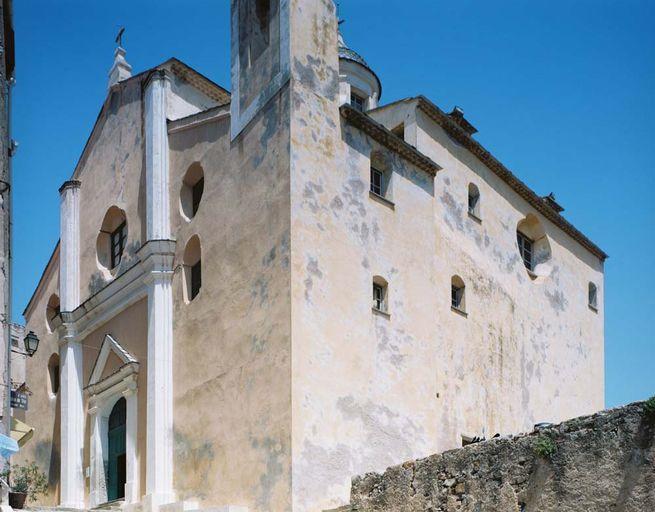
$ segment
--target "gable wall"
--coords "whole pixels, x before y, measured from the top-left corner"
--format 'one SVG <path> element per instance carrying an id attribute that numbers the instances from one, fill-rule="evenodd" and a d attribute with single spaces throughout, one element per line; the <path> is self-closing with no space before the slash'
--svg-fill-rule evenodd
<path id="1" fill-rule="evenodd" d="M 96 252 L 97 237 L 107 210 L 114 205 L 125 211 L 127 220 L 128 238 L 118 273 L 122 273 L 136 261 L 135 254 L 145 239 L 145 170 L 143 146 L 142 97 L 140 80 L 132 80 L 121 85 L 112 93 L 84 159 L 77 171 L 76 178 L 81 181 L 80 198 L 80 240 L 81 256 L 80 269 L 81 303 L 105 286 L 108 280 L 98 266 Z"/>

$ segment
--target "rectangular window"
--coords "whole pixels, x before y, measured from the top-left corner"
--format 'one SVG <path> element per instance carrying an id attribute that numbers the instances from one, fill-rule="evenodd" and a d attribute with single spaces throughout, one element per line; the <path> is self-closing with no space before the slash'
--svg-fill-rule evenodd
<path id="1" fill-rule="evenodd" d="M 596 310 L 597 308 L 597 289 L 594 285 L 590 283 L 589 288 L 589 305 L 592 309 Z"/>
<path id="2" fill-rule="evenodd" d="M 120 264 L 122 256 L 123 251 L 125 247 L 126 237 L 126 222 L 123 222 L 118 228 L 112 232 L 110 236 L 111 254 L 111 267 L 112 269 L 116 267 Z"/>
<path id="3" fill-rule="evenodd" d="M 517 239 L 519 250 L 525 266 L 528 270 L 533 271 L 533 241 L 525 235 L 519 231 L 517 231 Z"/>
<path id="4" fill-rule="evenodd" d="M 364 112 L 365 99 L 362 97 L 354 93 L 351 93 L 351 106 L 360 112 Z"/>
<path id="5" fill-rule="evenodd" d="M 191 267 L 191 295 L 190 300 L 193 300 L 198 294 L 201 288 L 201 260 L 200 260 Z"/>
<path id="6" fill-rule="evenodd" d="M 192 188 L 192 211 L 194 217 L 198 210 L 201 198 L 202 198 L 204 187 L 204 177 L 198 180 L 196 184 Z"/>
<path id="7" fill-rule="evenodd" d="M 385 288 L 381 285 L 373 283 L 373 308 L 379 311 L 387 312 L 386 311 Z"/>
<path id="8" fill-rule="evenodd" d="M 463 296 L 464 288 L 458 287 L 454 285 L 451 285 L 451 303 L 452 307 L 458 309 L 462 310 L 462 300 Z"/>
<path id="9" fill-rule="evenodd" d="M 384 188 L 384 176 L 382 172 L 372 167 L 371 166 L 370 186 L 370 191 L 377 195 L 383 196 Z"/>
<path id="10" fill-rule="evenodd" d="M 478 203 L 479 197 L 479 195 L 477 195 L 469 193 L 468 204 L 468 210 L 470 214 L 476 215 L 476 208 Z"/>

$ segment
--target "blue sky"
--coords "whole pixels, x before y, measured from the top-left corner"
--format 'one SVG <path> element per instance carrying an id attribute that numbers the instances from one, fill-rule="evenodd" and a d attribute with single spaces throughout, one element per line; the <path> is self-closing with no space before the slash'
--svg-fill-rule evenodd
<path id="1" fill-rule="evenodd" d="M 631 0 L 456 1 L 416 0 L 341 0 L 342 30 L 348 44 L 366 58 L 384 82 L 383 103 L 421 93 L 446 110 L 459 104 L 479 131 L 478 139 L 539 194 L 555 191 L 558 201 L 567 208 L 564 215 L 608 253 L 605 287 L 606 337 L 606 402 L 609 407 L 655 394 L 655 335 L 653 330 L 655 273 L 652 261 L 655 250 L 655 38 L 655 2 Z M 117 28 L 127 26 L 124 44 L 135 73 L 175 55 L 225 87 L 229 87 L 229 0 L 56 1 L 15 0 L 17 83 L 14 91 L 13 130 L 20 147 L 14 161 L 14 319 L 18 321 L 58 238 L 58 188 L 71 174 L 104 99 Z"/>

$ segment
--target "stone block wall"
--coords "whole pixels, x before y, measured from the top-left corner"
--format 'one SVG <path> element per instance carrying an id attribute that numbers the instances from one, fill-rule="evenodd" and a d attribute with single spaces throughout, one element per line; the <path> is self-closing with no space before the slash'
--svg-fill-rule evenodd
<path id="1" fill-rule="evenodd" d="M 532 433 L 493 439 L 389 468 L 382 474 L 370 473 L 353 479 L 350 510 L 361 512 L 386 511 L 402 512 L 417 511 L 450 512 L 636 512 L 655 511 L 655 411 L 649 409 L 643 401 L 623 407 L 569 420 L 557 425 L 535 429 Z"/>

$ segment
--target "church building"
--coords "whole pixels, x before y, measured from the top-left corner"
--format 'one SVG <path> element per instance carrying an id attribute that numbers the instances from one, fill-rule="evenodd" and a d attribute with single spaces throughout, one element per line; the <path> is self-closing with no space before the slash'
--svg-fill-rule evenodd
<path id="1" fill-rule="evenodd" d="M 134 74 L 121 47 L 117 47 L 105 99 L 76 167 L 60 188 L 61 237 L 24 312 L 27 328 L 42 340 L 36 354 L 26 362 L 25 381 L 32 394 L 22 421 L 35 430 L 14 462 L 35 460 L 48 475 L 51 490 L 40 503 L 78 509 L 104 506 L 133 512 L 232 511 L 320 511 L 347 504 L 352 476 L 461 446 L 476 438 L 527 431 L 538 421 L 555 422 L 602 409 L 604 400 L 603 251 L 567 220 L 553 195 L 538 195 L 478 142 L 475 127 L 460 108 L 443 110 L 423 95 L 384 104 L 382 79 L 340 36 L 333 0 L 231 0 L 231 83 L 228 91 L 176 58 Z"/>

